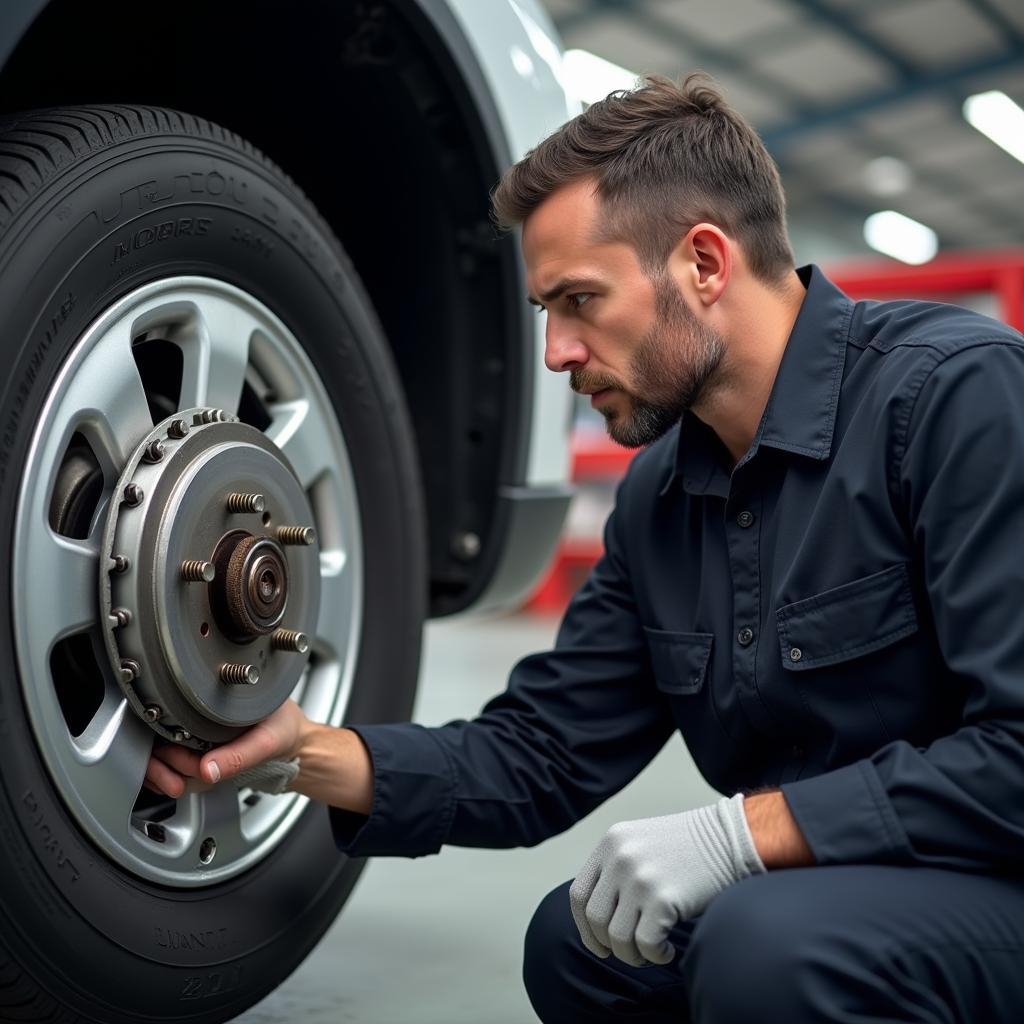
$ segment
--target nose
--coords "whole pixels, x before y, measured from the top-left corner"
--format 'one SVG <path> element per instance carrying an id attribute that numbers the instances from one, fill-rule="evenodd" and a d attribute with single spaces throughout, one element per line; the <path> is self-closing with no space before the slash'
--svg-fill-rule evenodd
<path id="1" fill-rule="evenodd" d="M 576 332 L 571 324 L 562 323 L 559 318 L 548 313 L 546 328 L 545 366 L 553 372 L 567 372 L 582 366 L 586 363 L 589 355 L 587 348 Z"/>

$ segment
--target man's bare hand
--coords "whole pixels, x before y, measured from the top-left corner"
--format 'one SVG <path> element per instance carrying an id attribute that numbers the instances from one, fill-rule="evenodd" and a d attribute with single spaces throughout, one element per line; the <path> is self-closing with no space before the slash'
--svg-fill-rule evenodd
<path id="1" fill-rule="evenodd" d="M 233 777 L 243 770 L 270 760 L 289 760 L 298 755 L 303 739 L 314 726 L 297 703 L 289 699 L 271 715 L 231 742 L 215 748 L 201 755 L 196 751 L 177 744 L 167 744 L 155 747 L 147 769 L 144 785 L 152 791 L 176 798 L 182 796 L 188 784 L 196 790 Z"/>

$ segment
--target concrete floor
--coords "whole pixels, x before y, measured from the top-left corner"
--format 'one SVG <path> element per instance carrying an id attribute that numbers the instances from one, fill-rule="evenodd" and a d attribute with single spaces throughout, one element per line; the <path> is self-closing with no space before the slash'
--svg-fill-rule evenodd
<path id="1" fill-rule="evenodd" d="M 537 902 L 552 888 L 576 874 L 610 825 L 618 821 L 673 812 L 709 802 L 718 795 L 702 781 L 677 734 L 635 782 L 570 830 L 533 849 L 492 851 L 446 847 L 436 856 L 416 859 L 378 858 L 369 862 L 342 914 L 304 964 L 270 996 L 236 1019 L 236 1024 L 334 1024 L 350 1021 L 372 1024 L 510 1024 L 536 1021 L 520 981 L 522 939 Z M 454 718 L 472 718 L 492 695 L 504 688 L 508 671 L 522 655 L 551 646 L 558 621 L 518 615 L 484 621 L 443 621 L 428 625 L 422 676 L 413 720 L 435 726 Z"/>

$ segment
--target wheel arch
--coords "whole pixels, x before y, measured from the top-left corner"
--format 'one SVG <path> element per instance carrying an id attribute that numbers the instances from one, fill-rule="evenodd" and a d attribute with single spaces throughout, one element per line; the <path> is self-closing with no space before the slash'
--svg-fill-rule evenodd
<path id="1" fill-rule="evenodd" d="M 494 601 L 494 578 L 501 575 L 515 523 L 500 495 L 524 484 L 533 388 L 533 334 L 522 298 L 524 286 L 513 237 L 499 237 L 488 220 L 488 193 L 511 158 L 499 118 L 467 42 L 446 5 L 428 0 L 376 0 L 359 4 L 292 0 L 285 19 L 274 0 L 179 0 L 165 20 L 127 0 L 13 0 L 0 23 L 0 113 L 68 103 L 122 102 L 174 107 L 207 118 L 242 135 L 282 167 L 315 204 L 351 256 L 383 323 L 414 422 L 427 510 L 432 615 L 448 614 L 469 607 L 486 591 Z"/>

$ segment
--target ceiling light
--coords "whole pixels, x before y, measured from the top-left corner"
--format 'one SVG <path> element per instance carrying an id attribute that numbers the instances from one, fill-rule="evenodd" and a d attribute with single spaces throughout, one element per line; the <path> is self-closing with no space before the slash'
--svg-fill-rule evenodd
<path id="1" fill-rule="evenodd" d="M 931 228 L 896 211 L 888 210 L 875 213 L 866 219 L 864 225 L 864 238 L 868 245 L 878 251 L 909 264 L 917 265 L 925 263 L 932 259 L 938 250 L 938 237 Z"/>
<path id="2" fill-rule="evenodd" d="M 969 96 L 963 104 L 963 116 L 975 128 L 1017 159 L 1024 162 L 1024 110 L 1002 91 L 994 90 Z"/>
<path id="3" fill-rule="evenodd" d="M 913 183 L 913 173 L 904 160 L 889 156 L 883 156 L 872 160 L 865 166 L 863 173 L 864 185 L 872 194 L 889 197 L 905 193 Z"/>
<path id="4" fill-rule="evenodd" d="M 610 92 L 621 89 L 634 89 L 638 82 L 638 76 L 633 72 L 585 50 L 573 49 L 564 52 L 562 68 L 564 80 L 567 87 L 583 103 L 591 104 L 605 98 Z"/>

